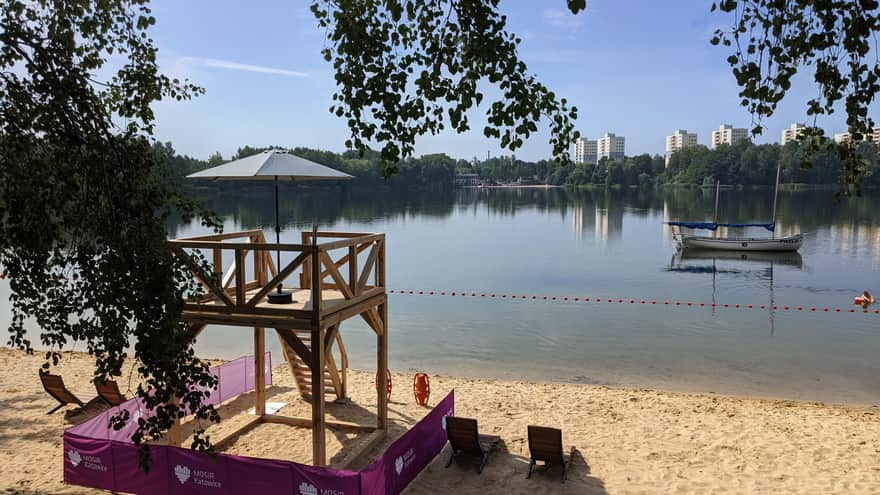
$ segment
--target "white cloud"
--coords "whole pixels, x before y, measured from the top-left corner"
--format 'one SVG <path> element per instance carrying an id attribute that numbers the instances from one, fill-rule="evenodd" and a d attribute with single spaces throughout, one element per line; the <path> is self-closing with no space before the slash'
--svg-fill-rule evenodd
<path id="1" fill-rule="evenodd" d="M 576 30 L 580 28 L 582 24 L 582 17 L 579 15 L 574 15 L 569 11 L 554 9 L 548 9 L 543 11 L 543 20 L 544 24 L 555 27 Z"/>
<path id="2" fill-rule="evenodd" d="M 286 76 L 287 77 L 299 77 L 306 78 L 311 77 L 310 73 L 273 67 L 241 63 L 219 59 L 209 58 L 185 57 L 181 60 L 186 63 L 200 65 L 213 68 L 270 74 Z"/>

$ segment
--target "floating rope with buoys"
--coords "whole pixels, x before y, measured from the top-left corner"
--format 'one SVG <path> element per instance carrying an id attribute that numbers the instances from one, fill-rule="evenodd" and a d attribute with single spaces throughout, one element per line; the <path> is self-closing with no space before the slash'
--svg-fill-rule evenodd
<path id="1" fill-rule="evenodd" d="M 550 301 L 576 303 L 608 304 L 658 306 L 720 309 L 749 310 L 778 310 L 794 312 L 819 313 L 849 313 L 880 314 L 880 309 L 831 307 L 827 306 L 763 304 L 723 303 L 712 303 L 663 299 L 594 297 L 520 294 L 473 291 L 420 290 L 412 289 L 389 289 L 387 293 L 399 295 L 437 296 L 462 298 L 504 299 L 538 301 Z"/>

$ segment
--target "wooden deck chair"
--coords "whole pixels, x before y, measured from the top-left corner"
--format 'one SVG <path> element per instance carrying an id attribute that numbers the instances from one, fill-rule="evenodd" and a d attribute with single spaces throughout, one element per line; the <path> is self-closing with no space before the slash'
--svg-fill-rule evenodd
<path id="1" fill-rule="evenodd" d="M 76 404 L 81 408 L 86 405 L 74 394 L 66 388 L 61 376 L 48 373 L 41 370 L 39 373 L 41 382 L 46 392 L 60 403 L 46 414 L 51 414 L 63 407 L 70 404 Z"/>
<path id="2" fill-rule="evenodd" d="M 546 464 L 559 464 L 562 468 L 562 482 L 564 483 L 567 477 L 567 470 L 570 464 L 570 455 L 568 460 L 566 460 L 563 452 L 562 439 L 562 431 L 556 428 L 528 425 L 528 441 L 530 453 L 530 460 L 527 477 L 530 478 L 537 460 L 542 461 Z"/>
<path id="3" fill-rule="evenodd" d="M 109 380 L 100 384 L 96 384 L 96 390 L 99 397 L 111 406 L 117 406 L 128 400 L 120 391 L 116 382 L 112 380 Z"/>
<path id="4" fill-rule="evenodd" d="M 489 454 L 499 441 L 500 437 L 479 434 L 477 420 L 475 419 L 448 416 L 446 419 L 446 426 L 447 436 L 452 449 L 452 453 L 446 465 L 447 469 L 456 457 L 463 455 L 479 456 L 482 459 L 477 473 L 481 473 L 488 459 Z"/>

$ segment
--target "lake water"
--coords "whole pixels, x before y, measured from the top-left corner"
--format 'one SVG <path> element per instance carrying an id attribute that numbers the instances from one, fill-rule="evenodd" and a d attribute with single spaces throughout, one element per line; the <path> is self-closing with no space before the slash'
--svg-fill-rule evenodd
<path id="1" fill-rule="evenodd" d="M 459 190 L 452 194 L 374 193 L 302 189 L 284 192 L 282 242 L 298 242 L 300 231 L 317 222 L 322 230 L 386 232 L 390 316 L 390 367 L 394 370 L 542 381 L 559 381 L 868 404 L 880 404 L 880 314 L 848 313 L 854 296 L 866 289 L 880 292 L 880 229 L 878 193 L 836 204 L 828 190 L 780 193 L 779 234 L 802 232 L 807 235 L 799 256 L 715 257 L 677 257 L 665 220 L 711 220 L 715 191 L 568 191 L 560 189 Z M 267 238 L 274 238 L 271 190 L 249 189 L 228 194 L 202 193 L 208 204 L 224 217 L 226 231 L 265 227 Z M 773 191 L 722 191 L 719 222 L 769 221 Z M 239 328 L 210 327 L 197 342 L 200 355 L 232 357 L 251 352 L 251 333 Z M 375 336 L 360 320 L 349 320 L 341 327 L 353 368 L 375 369 Z M 170 224 L 173 237 L 205 232 L 201 226 Z M 477 293 L 478 297 L 427 296 L 429 290 Z M 528 295 L 529 300 L 501 298 L 502 294 Z M 425 295 L 397 294 L 401 290 L 425 291 Z M 276 339 L 270 338 L 270 349 L 278 351 Z"/>

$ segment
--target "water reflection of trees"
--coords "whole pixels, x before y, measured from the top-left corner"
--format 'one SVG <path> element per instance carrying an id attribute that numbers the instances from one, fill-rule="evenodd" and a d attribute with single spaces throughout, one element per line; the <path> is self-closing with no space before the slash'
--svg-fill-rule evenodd
<path id="1" fill-rule="evenodd" d="M 621 233 L 626 217 L 656 217 L 658 223 L 664 220 L 710 220 L 714 206 L 714 191 L 710 189 L 589 189 L 535 188 L 462 189 L 445 192 L 425 192 L 401 190 L 372 191 L 338 185 L 310 187 L 282 185 L 281 217 L 287 228 L 298 228 L 316 222 L 327 227 L 339 223 L 370 223 L 374 221 L 412 216 L 443 218 L 451 216 L 456 211 L 487 211 L 494 215 L 514 216 L 525 211 L 552 213 L 571 220 L 575 234 L 581 236 L 592 230 L 600 238 L 613 238 Z M 778 220 L 780 233 L 828 231 L 833 250 L 870 249 L 872 256 L 880 256 L 880 222 L 876 213 L 880 207 L 880 195 L 874 194 L 835 203 L 831 190 L 780 191 Z M 224 184 L 218 187 L 203 186 L 193 192 L 217 213 L 245 229 L 270 224 L 273 217 L 272 188 L 262 185 Z M 754 190 L 722 190 L 719 208 L 719 220 L 733 222 L 768 221 L 772 216 L 772 189 Z M 179 219 L 169 221 L 169 231 L 173 236 L 180 230 Z"/>

